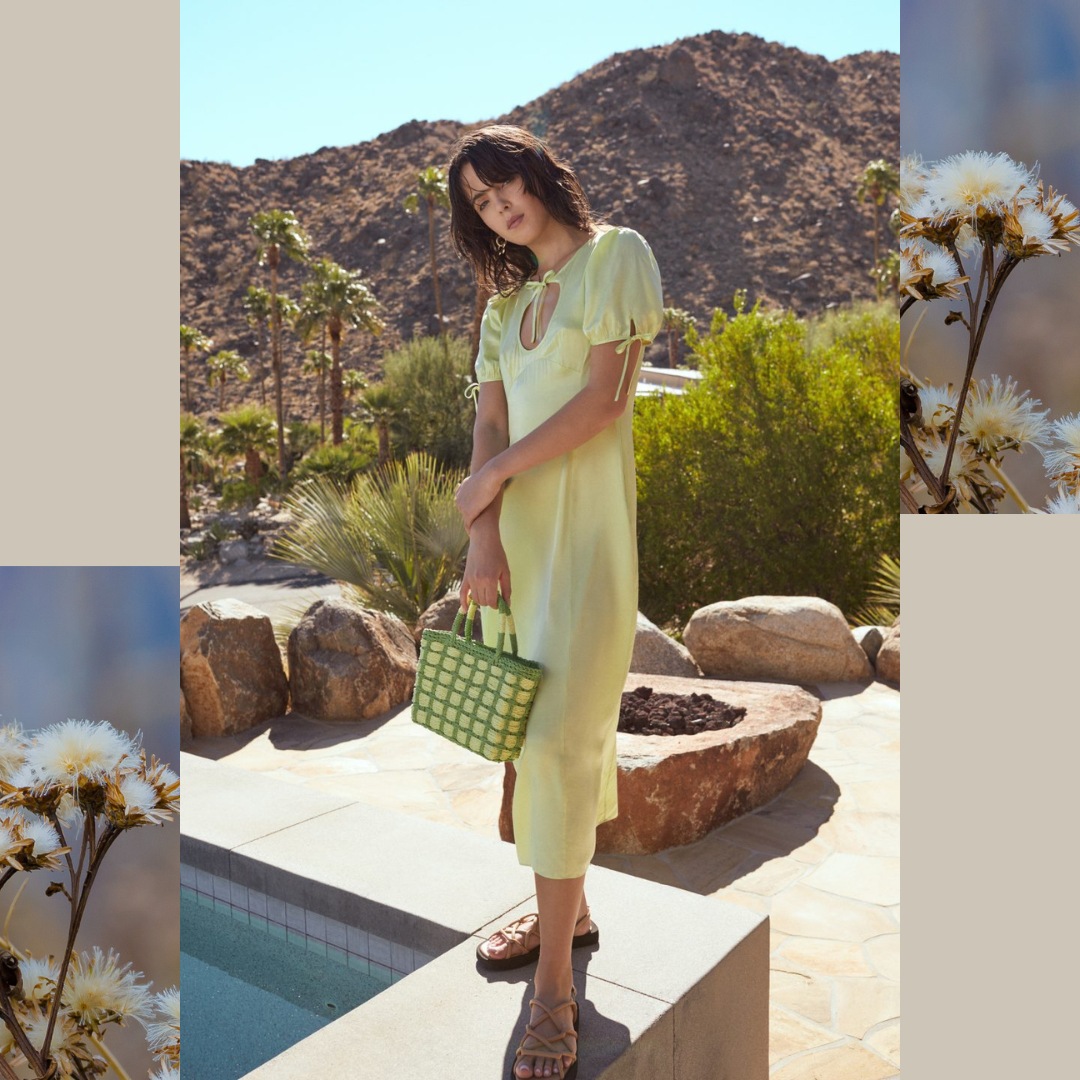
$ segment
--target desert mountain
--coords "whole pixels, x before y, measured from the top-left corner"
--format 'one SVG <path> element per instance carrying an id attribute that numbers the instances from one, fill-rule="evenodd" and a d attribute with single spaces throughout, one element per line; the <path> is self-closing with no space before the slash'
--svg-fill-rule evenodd
<path id="1" fill-rule="evenodd" d="M 573 165 L 596 211 L 608 222 L 638 229 L 652 245 L 663 275 L 666 305 L 687 309 L 706 327 L 715 307 L 730 309 L 735 290 L 805 315 L 874 291 L 868 272 L 872 249 L 870 208 L 855 199 L 857 180 L 868 161 L 882 157 L 897 162 L 899 153 L 899 57 L 892 53 L 864 53 L 832 61 L 750 36 L 715 32 L 616 55 L 497 120 L 530 128 Z M 415 335 L 437 331 L 429 267 L 427 213 L 407 217 L 401 202 L 415 186 L 416 172 L 431 164 L 444 165 L 455 137 L 487 120 L 411 122 L 366 143 L 238 168 L 222 163 L 181 161 L 181 320 L 213 337 L 215 346 L 254 356 L 255 338 L 240 303 L 249 283 L 267 284 L 265 269 L 256 266 L 248 218 L 259 209 L 293 209 L 313 239 L 313 252 L 365 273 L 383 306 L 387 330 L 379 340 L 357 331 L 344 337 L 344 364 L 374 374 L 384 351 Z M 448 237 L 448 215 L 440 210 L 438 252 L 444 311 L 454 333 L 470 333 L 476 289 Z M 285 335 L 286 395 L 292 417 L 314 417 L 315 384 L 298 373 L 304 349 L 292 335 Z M 281 289 L 297 298 L 304 270 L 282 261 Z M 207 412 L 217 405 L 198 364 L 196 411 Z M 663 337 L 650 348 L 650 358 L 662 363 L 666 354 Z M 891 242 L 882 221 L 882 246 Z"/>

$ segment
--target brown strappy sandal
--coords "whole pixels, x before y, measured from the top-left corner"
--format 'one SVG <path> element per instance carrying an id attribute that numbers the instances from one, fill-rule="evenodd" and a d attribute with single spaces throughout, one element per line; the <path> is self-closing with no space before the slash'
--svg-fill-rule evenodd
<path id="1" fill-rule="evenodd" d="M 574 1080 L 577 1074 L 578 1058 L 577 1050 L 579 1011 L 576 996 L 576 988 L 572 986 L 570 999 L 550 1008 L 537 998 L 530 999 L 530 1009 L 535 1005 L 543 1011 L 547 1020 L 557 1029 L 561 1028 L 554 1015 L 569 1007 L 571 1011 L 572 1025 L 571 1029 L 560 1029 L 558 1035 L 550 1038 L 538 1033 L 531 1024 L 527 1024 L 525 1033 L 516 1051 L 511 1073 L 511 1080 L 521 1080 L 515 1071 L 520 1060 L 524 1056 L 553 1060 L 558 1071 L 552 1074 L 552 1080 Z M 563 1073 L 561 1062 L 563 1057 L 570 1057 L 574 1059 Z M 572 1034 L 575 1040 L 574 1050 L 570 1050 L 567 1039 Z M 525 1042 L 531 1038 L 535 1045 L 527 1047 Z"/>
<path id="2" fill-rule="evenodd" d="M 476 954 L 479 966 L 492 970 L 506 970 L 524 966 L 537 960 L 540 952 L 539 914 L 529 913 L 513 921 L 476 946 Z M 572 940 L 572 949 L 599 944 L 599 929 L 589 929 L 585 933 L 575 934 Z M 490 941 L 501 940 L 508 944 L 509 952 L 503 957 L 489 957 L 482 949 Z M 590 923 L 591 913 L 588 908 L 575 924 L 575 929 L 583 922 Z"/>

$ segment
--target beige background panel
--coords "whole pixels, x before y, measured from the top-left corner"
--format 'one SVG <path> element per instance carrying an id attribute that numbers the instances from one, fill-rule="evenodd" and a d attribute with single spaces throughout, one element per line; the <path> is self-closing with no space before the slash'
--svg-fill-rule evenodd
<path id="1" fill-rule="evenodd" d="M 0 361 L 0 456 L 5 464 L 0 519 L 0 564 L 176 565 L 178 512 L 177 410 L 178 186 L 178 2 L 111 1 L 105 4 L 5 5 L 2 23 L 4 54 L 0 80 L 5 108 L 4 167 L 0 172 L 0 199 L 6 213 L 2 267 L 3 357 Z"/>
<path id="2" fill-rule="evenodd" d="M 1080 950 L 1069 928 L 1076 892 L 1076 768 L 1080 755 L 1080 647 L 1077 613 L 1080 608 L 1080 520 L 1065 516 L 1000 517 L 991 525 L 979 517 L 901 517 L 903 632 L 903 903 L 907 919 L 903 979 L 904 1071 L 914 1077 L 1048 1077 L 1071 1073 L 1076 994 L 1074 977 Z"/>

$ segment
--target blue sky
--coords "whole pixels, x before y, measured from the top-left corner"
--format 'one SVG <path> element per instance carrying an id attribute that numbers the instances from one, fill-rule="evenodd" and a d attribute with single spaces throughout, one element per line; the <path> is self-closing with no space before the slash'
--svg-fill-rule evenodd
<path id="1" fill-rule="evenodd" d="M 746 32 L 833 59 L 865 50 L 899 51 L 899 1 L 831 0 L 824 6 L 797 0 L 759 0 L 750 4 L 728 0 L 661 0 L 647 5 L 635 0 L 548 0 L 544 3 L 437 3 L 433 0 L 375 4 L 348 0 L 181 0 L 181 158 L 249 164 L 257 157 L 284 158 L 368 140 L 411 119 L 473 122 L 493 118 L 528 102 L 617 52 L 663 44 L 707 31 Z"/>

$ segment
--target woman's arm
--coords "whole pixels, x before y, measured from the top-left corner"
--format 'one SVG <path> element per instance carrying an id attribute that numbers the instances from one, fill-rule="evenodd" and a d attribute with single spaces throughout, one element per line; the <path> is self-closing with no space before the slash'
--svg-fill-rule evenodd
<path id="1" fill-rule="evenodd" d="M 503 484 L 514 475 L 576 449 L 610 425 L 624 412 L 633 392 L 637 358 L 642 346 L 638 341 L 631 345 L 632 354 L 624 370 L 623 357 L 615 353 L 619 342 L 613 341 L 592 346 L 589 356 L 589 374 L 586 386 L 548 419 L 523 438 L 481 461 L 474 454 L 472 474 L 457 490 L 457 504 L 470 531 L 498 505 Z"/>
<path id="2" fill-rule="evenodd" d="M 509 602 L 510 594 L 510 573 L 498 530 L 502 498 L 500 489 L 482 511 L 466 522 L 470 543 L 460 593 L 461 608 L 466 608 L 470 595 L 481 606 L 496 607 L 499 590 Z M 503 384 L 497 380 L 481 383 L 477 401 L 477 416 L 474 424 L 471 472 L 475 474 L 507 447 L 509 441 L 507 404 Z"/>

